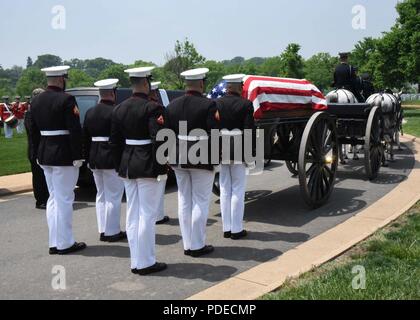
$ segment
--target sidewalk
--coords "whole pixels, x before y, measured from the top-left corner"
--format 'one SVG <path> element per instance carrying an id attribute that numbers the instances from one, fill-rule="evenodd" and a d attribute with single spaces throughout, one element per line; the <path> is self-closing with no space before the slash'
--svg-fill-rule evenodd
<path id="1" fill-rule="evenodd" d="M 29 173 L 7 176 L 0 177 L 0 197 L 9 195 L 17 193 L 22 193 L 32 191 L 32 175 L 33 174 Z"/>

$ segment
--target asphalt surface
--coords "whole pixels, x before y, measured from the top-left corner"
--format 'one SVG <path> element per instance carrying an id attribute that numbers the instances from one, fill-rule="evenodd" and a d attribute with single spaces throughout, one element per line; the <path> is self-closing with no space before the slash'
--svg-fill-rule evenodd
<path id="1" fill-rule="evenodd" d="M 263 175 L 249 178 L 245 218 L 246 228 L 250 233 L 247 239 L 235 242 L 223 239 L 219 204 L 216 197 L 212 199 L 207 232 L 208 243 L 216 246 L 216 251 L 210 256 L 197 259 L 184 256 L 177 216 L 177 199 L 176 186 L 169 186 L 165 200 L 166 212 L 172 219 L 169 225 L 157 226 L 157 260 L 169 263 L 169 268 L 164 272 L 146 278 L 130 274 L 128 243 L 102 244 L 98 238 L 94 205 L 95 191 L 77 190 L 74 218 L 74 231 L 77 241 L 86 241 L 89 247 L 85 251 L 69 256 L 48 256 L 47 227 L 44 211 L 34 210 L 34 202 L 31 194 L 17 195 L 0 199 L 0 299 L 184 299 L 235 275 L 278 256 L 346 220 L 382 197 L 407 178 L 414 164 L 414 157 L 406 147 L 395 156 L 397 161 L 384 168 L 375 182 L 366 181 L 363 169 L 363 161 L 350 161 L 349 165 L 341 166 L 336 187 L 328 204 L 318 210 L 308 210 L 301 198 L 297 179 L 291 176 L 282 162 L 273 163 Z M 66 290 L 54 290 L 52 286 L 54 265 L 65 267 Z M 125 222 L 125 203 L 121 220 Z"/>

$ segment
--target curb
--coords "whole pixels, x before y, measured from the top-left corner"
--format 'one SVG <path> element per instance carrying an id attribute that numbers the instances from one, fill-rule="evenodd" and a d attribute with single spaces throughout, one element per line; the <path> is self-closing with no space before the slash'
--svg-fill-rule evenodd
<path id="1" fill-rule="evenodd" d="M 281 287 L 285 281 L 291 278 L 296 278 L 305 273 L 310 271 L 339 256 L 387 225 L 398 218 L 413 206 L 420 198 L 420 139 L 410 135 L 405 135 L 401 138 L 402 142 L 410 144 L 414 154 L 416 162 L 407 180 L 401 183 L 393 190 L 364 210 L 341 224 L 310 240 L 272 260 L 261 264 L 190 297 L 186 300 L 254 300 Z"/>

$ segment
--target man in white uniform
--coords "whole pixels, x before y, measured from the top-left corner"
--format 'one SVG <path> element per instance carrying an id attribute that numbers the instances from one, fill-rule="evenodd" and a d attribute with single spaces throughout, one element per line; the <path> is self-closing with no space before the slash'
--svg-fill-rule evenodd
<path id="1" fill-rule="evenodd" d="M 253 135 L 255 134 L 254 113 L 252 102 L 241 97 L 242 91 L 244 74 L 236 74 L 227 76 L 223 78 L 227 84 L 227 95 L 217 100 L 217 104 L 220 115 L 220 122 L 223 145 L 229 144 L 230 149 L 226 148 L 222 150 L 230 150 L 229 154 L 222 153 L 222 160 L 220 176 L 220 184 L 221 196 L 220 196 L 223 225 L 224 237 L 236 240 L 240 239 L 246 236 L 247 232 L 243 227 L 246 181 L 246 173 L 244 140 L 244 130 L 252 130 Z M 242 151 L 235 153 L 236 150 Z"/>
<path id="2" fill-rule="evenodd" d="M 66 254 L 85 249 L 86 243 L 76 243 L 73 236 L 72 227 L 74 191 L 79 175 L 79 168 L 83 165 L 82 154 L 82 131 L 80 123 L 80 114 L 74 97 L 65 93 L 67 74 L 70 67 L 64 66 L 41 69 L 46 74 L 48 82 L 47 90 L 34 98 L 31 107 L 31 135 L 34 145 L 32 158 L 37 159 L 44 172 L 50 196 L 47 205 L 47 216 L 49 231 L 50 254 Z"/>
<path id="3" fill-rule="evenodd" d="M 162 193 L 164 192 L 164 184 L 161 176 L 166 174 L 166 166 L 158 163 L 156 157 L 156 151 L 159 146 L 156 140 L 157 133 L 164 125 L 164 108 L 156 103 L 149 100 L 151 72 L 155 67 L 144 67 L 126 70 L 129 75 L 133 90 L 133 95 L 114 109 L 111 136 L 111 146 L 115 163 L 120 177 L 124 179 L 127 201 L 127 235 L 129 243 L 131 258 L 131 272 L 142 276 L 161 271 L 167 268 L 167 264 L 156 262 L 155 251 L 155 233 L 156 219 Z"/>
<path id="4" fill-rule="evenodd" d="M 206 244 L 206 227 L 213 184 L 215 175 L 214 168 L 211 162 L 210 134 L 212 129 L 218 129 L 219 117 L 215 102 L 204 97 L 205 81 L 206 74 L 210 71 L 206 68 L 187 71 L 181 74 L 186 79 L 186 95 L 171 102 L 167 108 L 165 121 L 167 128 L 173 130 L 177 136 L 177 157 L 173 162 L 178 185 L 178 212 L 184 247 L 184 254 L 193 257 L 199 257 L 214 252 L 214 247 Z M 208 144 L 208 159 L 197 163 L 190 161 L 181 149 L 190 149 L 204 142 Z M 179 122 L 186 122 L 188 132 L 184 133 L 180 128 L 182 124 Z M 192 130 L 202 129 L 203 135 L 199 136 L 193 134 Z"/>
<path id="5" fill-rule="evenodd" d="M 126 233 L 121 231 L 120 224 L 121 203 L 124 190 L 124 185 L 123 180 L 119 177 L 113 160 L 111 147 L 109 142 L 111 133 L 112 115 L 115 108 L 116 96 L 116 87 L 119 79 L 107 79 L 94 83 L 95 87 L 99 88 L 101 99 L 98 105 L 88 110 L 84 121 L 85 157 L 88 161 L 89 168 L 92 170 L 97 190 L 96 205 L 97 219 L 101 242 L 115 242 L 126 239 Z"/>

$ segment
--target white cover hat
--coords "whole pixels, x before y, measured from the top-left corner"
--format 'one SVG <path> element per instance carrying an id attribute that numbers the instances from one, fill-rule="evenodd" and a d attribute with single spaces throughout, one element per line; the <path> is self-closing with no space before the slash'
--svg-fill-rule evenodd
<path id="1" fill-rule="evenodd" d="M 222 78 L 228 83 L 242 83 L 244 78 L 247 75 L 243 74 L 231 74 L 233 75 L 228 75 Z"/>
<path id="2" fill-rule="evenodd" d="M 134 68 L 125 70 L 124 72 L 129 74 L 129 77 L 132 78 L 146 78 L 150 76 L 151 75 L 151 71 L 155 69 L 155 67 L 140 67 L 138 68 Z"/>
<path id="3" fill-rule="evenodd" d="M 68 70 L 71 68 L 68 66 L 53 66 L 55 67 L 44 68 L 40 70 L 45 73 L 47 77 L 58 77 L 63 76 L 68 74 Z"/>
<path id="4" fill-rule="evenodd" d="M 119 81 L 118 79 L 104 79 L 106 80 L 101 80 L 94 83 L 94 86 L 99 88 L 101 90 L 110 90 L 115 89 Z"/>
<path id="5" fill-rule="evenodd" d="M 185 78 L 185 80 L 203 80 L 206 76 L 206 75 L 209 71 L 209 69 L 207 68 L 197 68 L 199 69 L 194 69 L 186 71 L 182 73 L 181 72 L 181 76 Z"/>
<path id="6" fill-rule="evenodd" d="M 162 82 L 152 82 L 151 85 L 151 90 L 155 90 L 159 89 L 159 87 L 161 83 Z"/>

